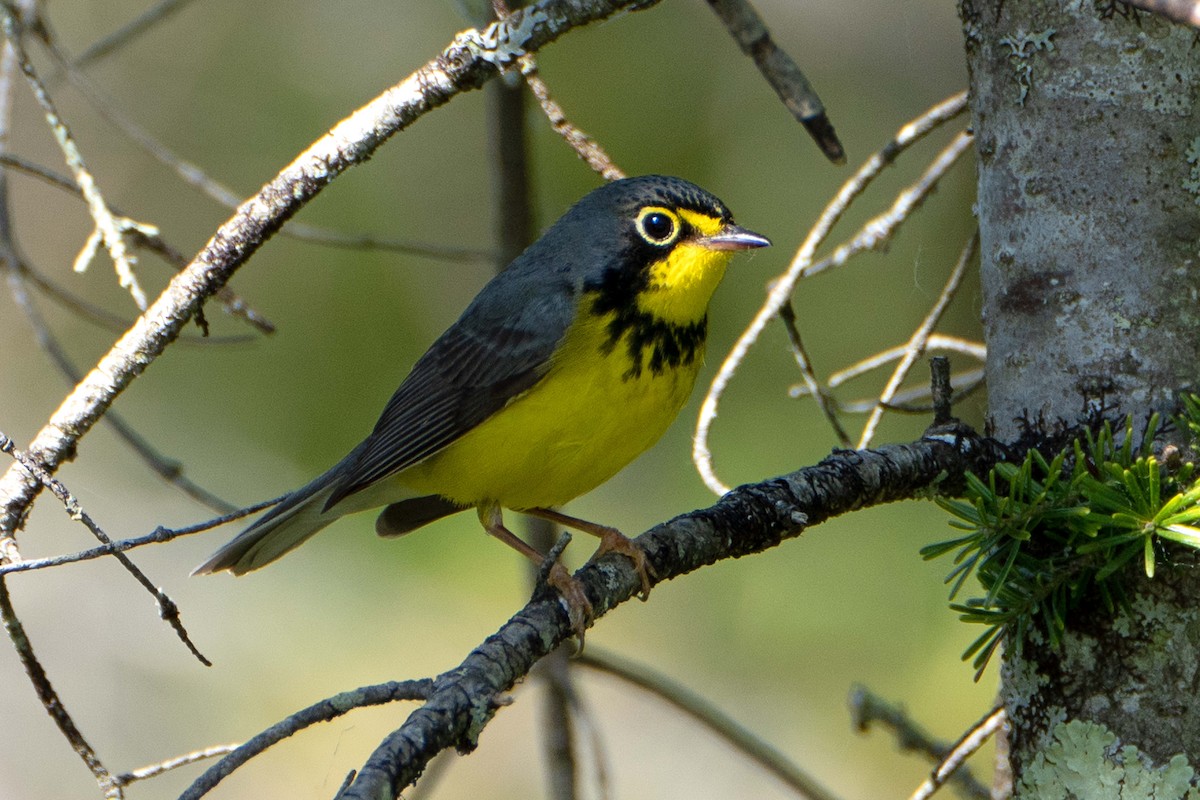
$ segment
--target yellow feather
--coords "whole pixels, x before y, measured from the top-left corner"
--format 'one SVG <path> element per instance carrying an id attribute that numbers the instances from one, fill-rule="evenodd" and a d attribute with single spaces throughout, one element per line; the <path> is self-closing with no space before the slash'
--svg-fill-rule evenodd
<path id="1" fill-rule="evenodd" d="M 703 357 L 702 343 L 691 362 L 656 373 L 646 367 L 631 376 L 632 360 L 624 339 L 609 348 L 607 328 L 613 315 L 598 316 L 588 308 L 580 310 L 545 378 L 498 413 L 437 454 L 394 477 L 395 482 L 410 491 L 440 495 L 468 506 L 489 502 L 517 510 L 562 504 L 604 483 L 660 438 L 688 399 Z M 682 244 L 651 270 L 654 292 L 642 294 L 641 309 L 675 325 L 700 322 L 728 261 L 730 254 Z"/>

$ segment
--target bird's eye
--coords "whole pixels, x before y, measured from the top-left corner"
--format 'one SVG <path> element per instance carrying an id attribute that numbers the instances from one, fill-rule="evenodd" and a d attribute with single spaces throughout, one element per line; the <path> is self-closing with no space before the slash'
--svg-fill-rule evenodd
<path id="1" fill-rule="evenodd" d="M 637 220 L 638 231 L 646 241 L 656 245 L 668 244 L 678 236 L 680 226 L 676 216 L 664 209 L 650 208 L 643 210 Z"/>

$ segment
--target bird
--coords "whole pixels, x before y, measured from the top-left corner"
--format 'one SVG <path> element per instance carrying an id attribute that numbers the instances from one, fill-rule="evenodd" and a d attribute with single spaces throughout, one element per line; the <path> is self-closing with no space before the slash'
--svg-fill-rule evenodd
<path id="1" fill-rule="evenodd" d="M 375 531 L 385 537 L 403 535 L 442 517 L 474 507 L 484 530 L 541 566 L 546 557 L 505 527 L 504 509 L 540 517 L 601 538 L 594 558 L 611 551 L 631 557 L 642 583 L 642 599 L 649 593 L 651 570 L 641 549 L 614 528 L 568 516 L 554 509 L 607 481 L 660 438 L 688 399 L 704 357 L 709 303 L 734 252 L 769 246 L 769 238 L 737 225 L 725 204 L 697 185 L 677 177 L 650 175 L 615 180 L 587 193 L 530 246 L 486 284 L 462 314 L 415 363 L 392 396 L 370 434 L 331 469 L 290 494 L 196 568 L 193 575 L 229 571 L 239 576 L 275 561 L 342 516 L 381 507 Z M 581 584 L 557 561 L 549 565 L 545 580 L 563 596 L 573 627 L 581 636 L 592 611 Z"/>

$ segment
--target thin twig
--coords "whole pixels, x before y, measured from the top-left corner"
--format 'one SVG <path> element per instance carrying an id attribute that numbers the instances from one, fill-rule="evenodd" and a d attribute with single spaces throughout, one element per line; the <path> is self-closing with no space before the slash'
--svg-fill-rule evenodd
<path id="1" fill-rule="evenodd" d="M 0 575 L 44 569 L 101 558 L 147 545 L 163 543 L 184 536 L 206 531 L 235 520 L 241 519 L 279 502 L 282 497 L 262 502 L 198 524 L 174 529 L 159 527 L 144 536 L 118 540 L 91 549 L 53 557 L 19 560 L 8 563 L 0 561 Z"/>
<path id="2" fill-rule="evenodd" d="M 71 519 L 81 522 L 104 545 L 113 545 L 112 540 L 82 508 L 76 499 L 63 484 L 17 449 L 11 439 L 0 431 L 0 451 L 9 455 L 36 479 L 48 488 L 60 500 Z M 182 623 L 177 604 L 158 587 L 122 552 L 114 551 L 113 555 L 140 584 L 155 597 L 162 618 L 173 628 L 180 639 L 198 660 L 206 666 L 211 666 L 211 662 L 201 653 L 190 639 Z"/>
<path id="3" fill-rule="evenodd" d="M 13 606 L 5 578 L 0 575 L 0 617 L 44 708 L 56 724 L 68 742 L 91 772 L 107 798 L 119 799 L 123 796 L 119 785 L 81 733 L 55 690 L 36 655 Z"/>
<path id="4" fill-rule="evenodd" d="M 956 294 L 967 267 L 977 253 L 979 242 L 979 234 L 977 230 L 964 247 L 939 296 L 930 310 L 909 339 L 904 348 L 905 352 L 879 396 L 875 409 L 870 414 L 862 432 L 857 446 L 861 448 L 869 446 L 884 412 L 884 405 L 891 402 L 912 367 L 925 352 L 930 335 Z"/>
<path id="5" fill-rule="evenodd" d="M 112 776 L 80 731 L 55 690 L 37 656 L 13 605 L 5 577 L 0 576 L 0 618 L 42 705 L 77 754 L 92 774 L 107 798 L 121 798 L 120 787 L 114 784 Z M 17 271 L 18 260 L 13 236 L 7 175 L 0 173 L 0 247 L 9 283 L 17 294 L 23 290 Z M 13 46 L 6 44 L 0 57 L 0 150 L 8 149 L 11 127 L 11 115 L 17 56 Z M 19 561 L 21 556 L 14 538 L 0 535 L 0 565 Z M 35 7 L 33 0 L 26 0 L 17 7 L 5 7 L 4 13 L 32 14 Z"/>
<path id="6" fill-rule="evenodd" d="M 953 746 L 928 779 L 912 793 L 909 800 L 928 800 L 962 766 L 964 762 L 980 748 L 1006 721 L 1006 713 L 1003 706 L 994 709 L 971 728 Z"/>
<path id="7" fill-rule="evenodd" d="M 95 42 L 70 62 L 75 69 L 81 69 L 93 62 L 102 59 L 170 17 L 170 15 L 182 9 L 190 0 L 160 0 L 160 2 L 115 31 Z"/>
<path id="8" fill-rule="evenodd" d="M 850 694 L 849 703 L 852 725 L 862 733 L 868 732 L 872 724 L 878 722 L 886 726 L 893 732 L 898 746 L 903 750 L 921 754 L 936 764 L 942 761 L 953 749 L 952 745 L 934 738 L 911 718 L 903 708 L 889 703 L 863 686 L 854 686 Z M 988 800 L 990 793 L 967 769 L 954 773 L 953 779 L 961 791 L 969 797 L 979 800 Z"/>
<path id="9" fill-rule="evenodd" d="M 802 269 L 798 277 L 810 277 L 830 269 L 844 265 L 849 258 L 862 252 L 880 248 L 886 245 L 902 223 L 912 214 L 937 187 L 939 182 L 967 151 L 974 139 L 969 131 L 963 131 L 956 135 L 947 146 L 936 155 L 918 179 L 897 195 L 889 209 L 866 223 L 854 237 L 838 246 L 831 255 Z"/>
<path id="10" fill-rule="evenodd" d="M 930 393 L 933 410 L 933 426 L 941 426 L 951 424 L 953 420 L 953 396 L 950 363 L 946 356 L 933 356 L 929 360 L 931 376 L 930 381 Z"/>
<path id="11" fill-rule="evenodd" d="M 572 123 L 567 117 L 561 106 L 554 100 L 546 84 L 540 76 L 536 60 L 531 56 L 523 56 L 519 62 L 522 75 L 537 100 L 555 132 L 559 134 L 588 166 L 607 180 L 611 181 L 626 177 L 626 173 L 618 167 L 604 149 L 595 139 Z"/>
<path id="12" fill-rule="evenodd" d="M 836 164 L 845 164 L 845 153 L 819 98 L 794 60 L 774 42 L 769 30 L 757 12 L 747 0 L 708 0 L 709 4 L 746 55 L 753 59 L 760 72 L 775 91 L 785 106 L 804 127 L 830 161 Z"/>
<path id="13" fill-rule="evenodd" d="M 119 103 L 98 87 L 65 56 L 51 39 L 48 44 L 49 52 L 72 86 L 82 94 L 99 114 L 152 157 L 171 170 L 183 181 L 226 208 L 236 209 L 243 200 L 242 195 L 208 175 L 201 167 L 178 155 L 121 111 Z M 380 250 L 457 263 L 491 263 L 494 255 L 481 249 L 458 247 L 362 234 L 345 234 L 314 225 L 292 221 L 281 231 L 281 235 L 325 246 L 366 250 Z"/>
<path id="14" fill-rule="evenodd" d="M 16 11 L 6 4 L 0 4 L 0 14 L 5 35 L 16 56 L 20 68 L 30 85 L 69 167 L 82 192 L 96 227 L 76 261 L 75 269 L 78 273 L 84 271 L 101 242 L 113 261 L 120 285 L 129 291 L 139 309 L 146 310 L 147 298 L 138 281 L 133 269 L 136 258 L 129 252 L 125 237 L 128 231 L 141 228 L 141 224 L 127 218 L 118 218 L 111 212 L 65 122 L 58 113 L 53 102 L 37 74 L 23 46 L 21 26 Z"/>
<path id="15" fill-rule="evenodd" d="M 609 181 L 627 177 L 597 141 L 570 121 L 562 108 L 553 98 L 546 83 L 540 76 L 536 59 L 532 54 L 526 54 L 517 59 L 517 66 L 552 127 L 590 168 Z M 503 20 L 510 12 L 506 0 L 491 0 L 496 18 Z"/>
<path id="16" fill-rule="evenodd" d="M 700 408 L 693 444 L 693 461 L 703 481 L 714 493 L 723 494 L 730 488 L 716 476 L 708 439 L 721 397 L 751 347 L 790 297 L 801 275 L 812 274 L 834 264 L 833 259 L 840 256 L 841 262 L 860 249 L 881 244 L 906 217 L 894 213 L 905 208 L 910 209 L 936 187 L 937 179 L 953 161 L 970 141 L 969 135 L 960 134 L 951 146 L 941 153 L 929 171 L 894 203 L 891 212 L 873 220 L 854 238 L 856 249 L 850 250 L 845 244 L 831 257 L 821 262 L 812 262 L 815 252 L 848 207 L 899 154 L 936 128 L 960 114 L 966 109 L 967 93 L 963 91 L 936 105 L 898 131 L 893 141 L 871 156 L 825 208 L 794 257 L 786 272 L 774 282 L 762 307 L 727 355 L 711 383 Z"/>
<path id="17" fill-rule="evenodd" d="M 123 787 L 140 780 L 152 778 L 179 767 L 186 766 L 205 760 L 226 755 L 240 747 L 240 743 L 213 746 L 182 755 L 154 764 L 117 775 L 115 779 L 116 783 Z"/>
<path id="18" fill-rule="evenodd" d="M 575 663 L 612 675 L 661 698 L 703 724 L 711 730 L 800 794 L 813 800 L 836 800 L 836 796 L 765 740 L 746 728 L 702 696 L 667 676 L 626 658 L 593 647 L 585 650 L 575 659 Z"/>
<path id="19" fill-rule="evenodd" d="M 51 170 L 11 154 L 0 153 L 0 166 L 13 169 L 38 178 L 55 187 L 82 197 L 82 191 L 74 181 Z M 178 250 L 165 241 L 160 234 L 144 229 L 134 228 L 127 232 L 133 243 L 157 254 L 177 271 L 188 265 L 188 259 Z M 250 306 L 227 286 L 223 286 L 215 295 L 222 303 L 227 312 L 246 321 L 263 333 L 270 334 L 275 331 L 275 325 Z M 207 341 L 229 341 L 218 337 L 206 337 Z M 120 330 L 125 330 L 129 325 L 123 324 Z M 25 267 L 27 274 L 34 272 Z"/>
<path id="20" fill-rule="evenodd" d="M 929 386 L 918 386 L 897 392 L 889 403 L 885 404 L 885 409 L 894 413 L 918 415 L 928 415 L 935 410 L 931 402 L 931 394 Z M 986 374 L 984 368 L 980 367 L 951 375 L 951 383 L 955 388 L 952 398 L 952 403 L 957 404 L 979 390 L 985 383 Z M 856 400 L 838 402 L 839 413 L 850 414 L 869 414 L 878 403 L 878 398 L 873 396 Z M 805 387 L 797 386 L 791 390 L 798 393 L 808 391 Z"/>
<path id="21" fill-rule="evenodd" d="M 828 381 L 829 387 L 834 388 L 864 374 L 901 358 L 905 354 L 906 345 L 898 345 L 863 359 L 831 374 Z M 982 343 L 947 334 L 933 333 L 928 338 L 927 349 L 961 353 L 982 362 L 986 359 L 986 348 Z"/>
<path id="22" fill-rule="evenodd" d="M 105 330 L 119 333 L 127 329 L 133 323 L 131 319 L 91 303 L 54 281 L 28 263 L 22 261 L 17 264 L 22 279 L 41 294 L 78 318 L 89 322 Z M 249 343 L 257 340 L 250 333 L 220 336 L 186 335 L 180 337 L 181 343 L 198 346 L 224 346 Z"/>
<path id="23" fill-rule="evenodd" d="M 426 699 L 433 691 L 435 685 L 431 679 L 418 679 L 361 687 L 320 701 L 295 713 L 251 738 L 228 754 L 207 770 L 180 796 L 179 800 L 198 800 L 239 767 L 277 743 L 315 724 L 335 719 L 355 709 L 401 701 Z"/>
<path id="24" fill-rule="evenodd" d="M 794 360 L 800 370 L 805 390 L 815 399 L 842 446 L 849 447 L 852 441 L 837 416 L 840 408 L 830 392 L 822 386 L 817 378 L 797 325 L 794 309 L 789 298 L 780 308 L 778 313 L 787 333 Z M 793 397 L 800 396 L 792 393 Z"/>
<path id="25" fill-rule="evenodd" d="M 138 456 L 165 481 L 207 507 L 219 513 L 230 513 L 238 508 L 184 476 L 181 462 L 167 457 L 158 451 L 116 411 L 106 414 L 105 420 Z M 29 267 L 20 261 L 16 269 L 9 271 L 9 287 L 15 302 L 33 329 L 35 340 L 59 370 L 73 386 L 83 377 L 24 290 L 24 278 L 30 275 Z"/>

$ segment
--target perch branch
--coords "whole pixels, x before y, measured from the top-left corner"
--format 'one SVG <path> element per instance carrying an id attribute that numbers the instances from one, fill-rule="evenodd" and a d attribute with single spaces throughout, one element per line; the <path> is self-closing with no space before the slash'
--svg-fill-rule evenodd
<path id="1" fill-rule="evenodd" d="M 970 471 L 980 474 L 1004 455 L 1003 448 L 962 428 L 906 445 L 885 446 L 877 450 L 837 451 L 818 465 L 772 480 L 730 491 L 713 507 L 687 514 L 644 533 L 637 540 L 656 576 L 655 583 L 674 578 L 721 559 L 758 553 L 832 517 L 856 509 L 910 497 L 934 487 L 952 493 L 962 489 L 955 477 Z M 471 653 L 461 665 L 435 678 L 432 695 L 402 726 L 385 738 L 361 769 L 340 800 L 394 798 L 418 778 L 431 758 L 450 746 L 467 753 L 477 745 L 479 735 L 500 706 L 499 699 L 543 657 L 574 632 L 557 593 L 542 588 L 529 604 Z M 589 563 L 575 574 L 585 587 L 597 619 L 641 590 L 641 579 L 627 558 L 611 553 Z"/>

